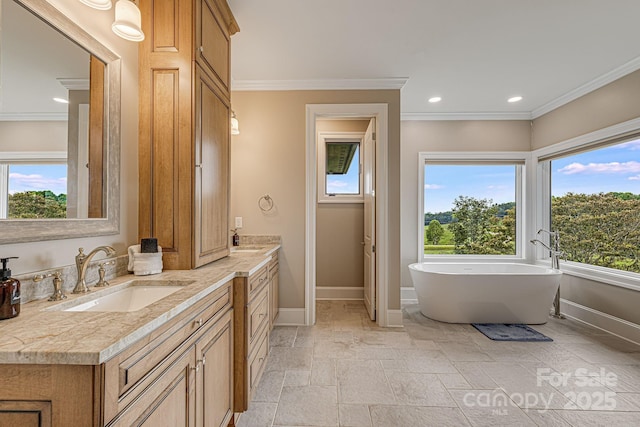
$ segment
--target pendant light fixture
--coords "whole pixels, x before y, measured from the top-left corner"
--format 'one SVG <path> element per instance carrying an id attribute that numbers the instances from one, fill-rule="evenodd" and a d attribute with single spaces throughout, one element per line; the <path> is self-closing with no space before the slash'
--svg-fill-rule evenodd
<path id="1" fill-rule="evenodd" d="M 111 0 L 80 0 L 80 2 L 88 6 L 98 10 L 107 10 L 111 9 L 112 5 L 112 4 Z"/>
<path id="2" fill-rule="evenodd" d="M 239 130 L 239 124 L 238 120 L 234 111 L 232 109 L 231 126 L 231 134 L 233 135 L 237 135 L 240 133 Z"/>
<path id="3" fill-rule="evenodd" d="M 112 29 L 115 34 L 127 40 L 139 42 L 144 40 L 144 34 L 141 28 L 141 13 L 137 6 L 133 1 L 127 0 L 117 0 L 115 7 L 115 20 L 112 25 Z"/>

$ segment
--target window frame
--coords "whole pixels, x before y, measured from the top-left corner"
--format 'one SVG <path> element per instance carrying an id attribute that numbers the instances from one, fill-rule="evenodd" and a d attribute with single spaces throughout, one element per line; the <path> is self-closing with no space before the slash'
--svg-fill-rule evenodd
<path id="1" fill-rule="evenodd" d="M 534 229 L 549 229 L 551 222 L 551 175 L 550 162 L 555 158 L 594 149 L 600 146 L 609 146 L 635 139 L 640 138 L 640 118 L 631 120 L 570 139 L 551 146 L 545 147 L 532 151 L 532 161 L 536 176 L 536 199 L 537 205 Z M 560 269 L 566 274 L 629 289 L 640 291 L 640 273 L 631 272 L 571 261 L 560 260 Z M 550 266 L 549 253 L 538 246 L 532 253 L 532 261 L 536 264 Z"/>
<path id="2" fill-rule="evenodd" d="M 525 234 L 527 217 L 526 212 L 528 189 L 530 162 L 531 157 L 529 152 L 501 152 L 418 152 L 418 239 L 417 258 L 419 262 L 437 261 L 442 262 L 458 262 L 462 260 L 469 262 L 493 262 L 500 261 L 525 262 Z M 462 165 L 467 164 L 471 165 L 478 164 L 511 164 L 516 167 L 515 197 L 516 207 L 516 253 L 512 255 L 448 254 L 424 254 L 424 187 L 425 167 L 428 162 L 449 162 Z"/>
<path id="3" fill-rule="evenodd" d="M 318 134 L 317 155 L 317 203 L 364 203 L 363 182 L 363 172 L 364 132 L 321 132 Z M 358 143 L 359 149 L 358 168 L 359 166 L 359 194 L 336 194 L 330 195 L 326 190 L 326 146 L 328 142 L 339 142 Z"/>

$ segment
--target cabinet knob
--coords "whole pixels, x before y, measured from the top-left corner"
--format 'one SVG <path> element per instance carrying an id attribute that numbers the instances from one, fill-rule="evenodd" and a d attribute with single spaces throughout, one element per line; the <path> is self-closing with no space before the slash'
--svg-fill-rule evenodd
<path id="1" fill-rule="evenodd" d="M 195 326 L 199 327 L 203 325 L 203 319 L 199 319 L 194 321 L 194 325 L 197 325 Z"/>

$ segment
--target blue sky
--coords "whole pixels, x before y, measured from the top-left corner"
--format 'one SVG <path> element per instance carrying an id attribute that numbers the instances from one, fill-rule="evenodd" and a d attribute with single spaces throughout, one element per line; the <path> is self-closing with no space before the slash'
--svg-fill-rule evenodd
<path id="1" fill-rule="evenodd" d="M 616 191 L 640 194 L 640 139 L 613 146 L 566 157 L 552 161 L 552 194 L 559 197 L 569 192 L 589 194 Z M 453 200 L 460 195 L 491 199 L 496 203 L 510 202 L 515 200 L 515 166 L 465 166 L 429 165 L 425 170 L 425 193 L 424 202 L 425 212 L 444 212 L 451 209 Z"/>
<path id="2" fill-rule="evenodd" d="M 359 194 L 359 147 L 356 150 L 350 166 L 346 174 L 342 175 L 326 175 L 326 192 L 329 194 Z"/>
<path id="3" fill-rule="evenodd" d="M 32 190 L 36 191 L 49 190 L 58 195 L 62 193 L 67 194 L 67 164 L 28 165 L 11 164 L 9 170 L 9 193 L 19 192 Z"/>

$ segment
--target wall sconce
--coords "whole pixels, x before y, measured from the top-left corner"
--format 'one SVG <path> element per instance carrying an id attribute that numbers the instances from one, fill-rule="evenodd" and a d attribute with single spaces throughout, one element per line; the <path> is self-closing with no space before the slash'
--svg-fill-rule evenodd
<path id="1" fill-rule="evenodd" d="M 116 35 L 127 40 L 139 42 L 144 40 L 144 34 L 141 28 L 141 13 L 134 0 L 117 0 L 115 8 L 115 19 L 112 25 L 112 30 Z M 111 0 L 80 0 L 81 3 L 98 10 L 109 10 L 112 6 Z"/>
<path id="2" fill-rule="evenodd" d="M 232 109 L 231 126 L 231 134 L 233 135 L 237 135 L 240 133 L 239 130 L 239 125 L 238 120 L 234 111 Z"/>

